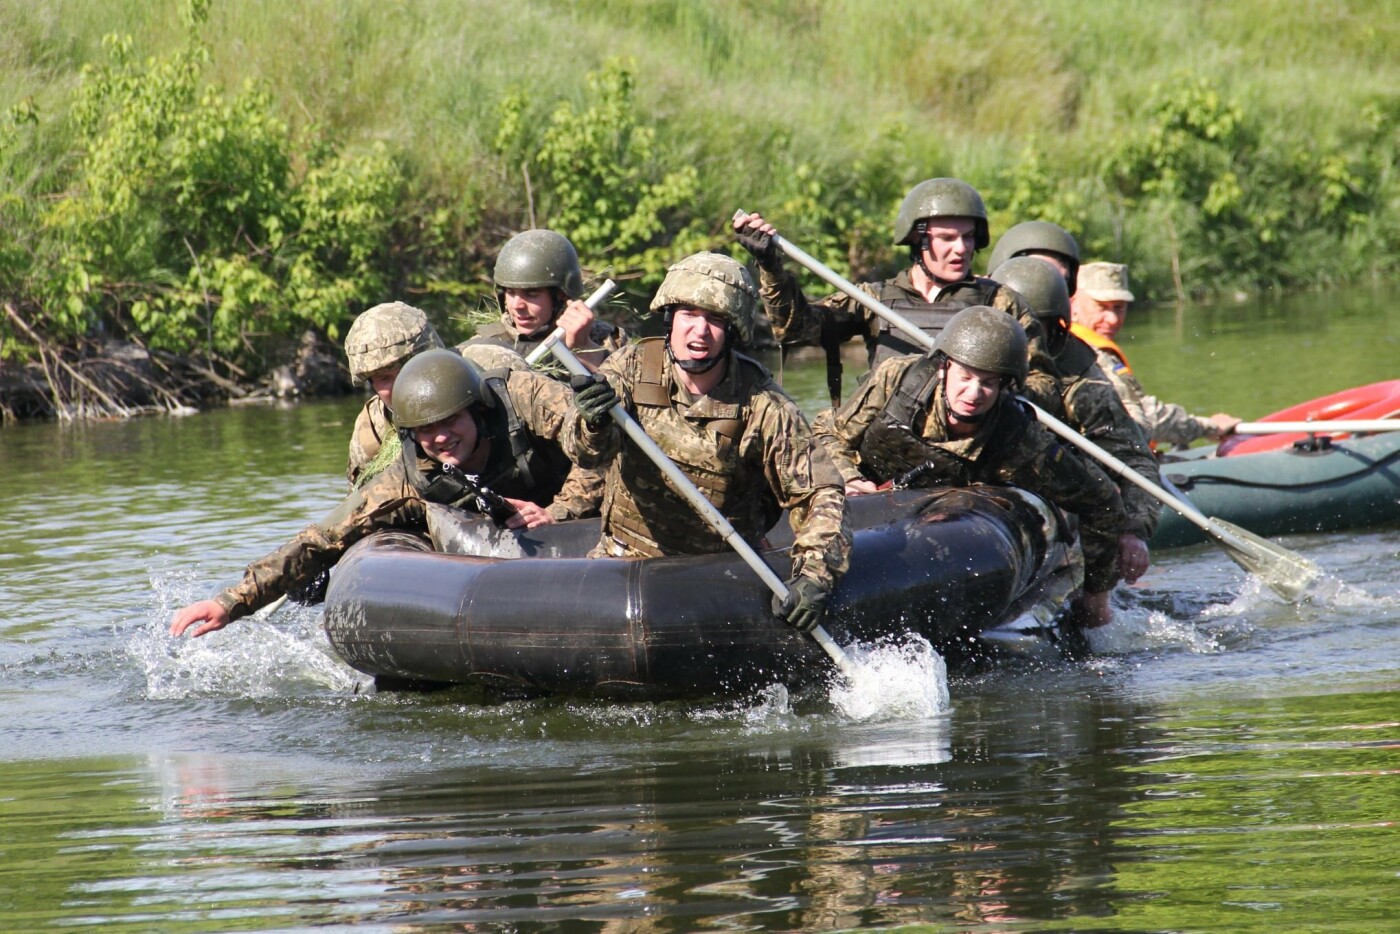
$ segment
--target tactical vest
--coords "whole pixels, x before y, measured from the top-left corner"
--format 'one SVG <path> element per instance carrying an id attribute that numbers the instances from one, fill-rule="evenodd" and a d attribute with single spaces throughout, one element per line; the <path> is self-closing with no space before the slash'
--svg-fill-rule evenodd
<path id="1" fill-rule="evenodd" d="M 976 461 L 970 461 L 946 449 L 942 444 L 925 440 L 921 434 L 941 380 L 940 367 L 931 356 L 922 356 L 907 369 L 889 400 L 864 433 L 859 450 L 862 471 L 872 480 L 879 482 L 904 479 L 903 486 L 963 486 L 991 478 L 978 469 L 979 462 L 994 465 L 1002 460 L 1002 453 L 1018 443 L 1030 419 L 1009 396 L 1001 396 L 987 417 L 986 430 L 991 432 L 991 440 Z"/>
<path id="2" fill-rule="evenodd" d="M 959 283 L 952 296 L 933 302 L 927 302 L 915 297 L 891 280 L 882 283 L 879 298 L 880 302 L 933 338 L 937 336 L 956 313 L 972 305 L 992 303 L 1000 287 L 993 280 L 976 277 Z M 926 352 L 927 347 L 916 344 L 907 334 L 880 317 L 870 364 L 872 369 L 889 357 Z"/>
<path id="3" fill-rule="evenodd" d="M 731 416 L 695 422 L 684 418 L 685 425 L 657 422 L 655 414 L 674 408 L 670 392 L 670 365 L 665 338 L 649 338 L 638 342 L 641 358 L 638 375 L 631 390 L 638 421 L 655 436 L 669 457 L 719 511 L 729 517 L 734 481 L 739 465 L 739 443 L 751 414 L 751 396 L 772 378 L 758 362 L 734 352 L 730 362 L 739 403 Z M 688 515 L 681 522 L 668 523 L 665 516 L 653 516 L 651 522 L 643 518 L 641 506 L 634 501 L 628 490 L 670 490 L 667 482 L 657 467 L 644 457 L 629 456 L 621 467 L 621 487 L 609 485 L 608 533 L 635 554 L 682 553 L 720 549 L 724 544 L 715 532 L 710 548 L 695 540 L 697 519 Z M 736 526 L 746 538 L 759 536 L 778 518 L 775 511 L 767 525 L 756 531 Z"/>
<path id="4" fill-rule="evenodd" d="M 506 386 L 509 370 L 492 370 L 483 374 L 484 381 L 497 400 L 497 405 L 486 413 L 485 432 L 494 446 L 485 472 L 476 482 L 456 468 L 444 468 L 426 476 L 418 466 L 417 445 L 410 442 L 403 445 L 403 461 L 409 482 L 425 499 L 476 511 L 488 511 L 473 504 L 484 488 L 499 495 L 528 500 L 541 505 L 549 503 L 562 487 L 572 464 L 558 445 L 536 445 L 514 405 Z"/>

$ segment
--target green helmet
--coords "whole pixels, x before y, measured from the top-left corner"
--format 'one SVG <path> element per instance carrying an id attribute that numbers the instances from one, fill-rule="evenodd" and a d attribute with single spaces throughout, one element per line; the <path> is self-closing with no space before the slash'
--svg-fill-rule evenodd
<path id="1" fill-rule="evenodd" d="M 975 221 L 975 247 L 980 250 L 987 246 L 990 238 L 986 211 L 981 195 L 970 184 L 954 178 L 935 178 L 921 182 L 908 192 L 900 206 L 894 226 L 894 240 L 895 244 L 914 243 L 918 222 L 926 218 L 947 217 L 966 217 Z"/>
<path id="2" fill-rule="evenodd" d="M 999 238 L 990 255 L 987 268 L 992 271 L 1011 258 L 1036 253 L 1050 253 L 1060 258 L 1067 268 L 1065 277 L 1068 293 L 1072 295 L 1075 290 L 1080 258 L 1079 248 L 1076 240 L 1068 231 L 1056 224 L 1046 221 L 1028 221 L 1013 226 Z"/>
<path id="3" fill-rule="evenodd" d="M 344 345 L 353 384 L 359 387 L 372 373 L 402 365 L 413 356 L 428 349 L 443 347 L 443 342 L 423 311 L 401 302 L 393 302 L 374 306 L 357 317 L 346 334 Z"/>
<path id="4" fill-rule="evenodd" d="M 430 425 L 469 407 L 478 405 L 489 409 L 495 407 L 496 401 L 477 366 L 452 350 L 440 349 L 427 351 L 412 358 L 403 368 L 395 382 L 391 406 L 396 426 L 409 429 Z"/>
<path id="5" fill-rule="evenodd" d="M 1069 293 L 1064 278 L 1056 268 L 1049 263 L 1033 256 L 1017 256 L 1006 260 L 991 271 L 990 277 L 997 282 L 1014 290 L 1028 301 L 1037 318 L 1058 320 L 1067 329 L 1070 324 L 1070 310 Z"/>
<path id="6" fill-rule="evenodd" d="M 555 288 L 571 299 L 581 298 L 584 290 L 583 278 L 577 253 L 570 241 L 556 232 L 544 229 L 531 229 L 512 237 L 501 249 L 493 269 L 493 281 L 499 293 L 507 288 L 522 289 Z"/>
<path id="7" fill-rule="evenodd" d="M 1024 330 L 1012 315 L 988 306 L 979 305 L 966 308 L 954 315 L 935 339 L 933 350 L 967 367 L 988 371 L 1010 377 L 1019 385 L 1024 385 L 1028 371 L 1028 345 Z"/>
<path id="8" fill-rule="evenodd" d="M 679 305 L 700 308 L 724 316 L 734 327 L 741 343 L 751 340 L 755 310 L 760 296 L 748 268 L 730 257 L 718 253 L 702 252 L 688 256 L 670 267 L 650 306 L 653 312 Z"/>

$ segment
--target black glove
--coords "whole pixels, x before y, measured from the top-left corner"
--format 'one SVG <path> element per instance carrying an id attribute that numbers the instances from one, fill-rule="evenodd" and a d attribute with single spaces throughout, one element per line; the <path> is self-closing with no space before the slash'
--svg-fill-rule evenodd
<path id="1" fill-rule="evenodd" d="M 743 231 L 736 232 L 736 239 L 763 267 L 773 270 L 780 267 L 781 263 L 779 253 L 771 235 L 762 232 L 755 229 L 746 227 Z"/>
<path id="2" fill-rule="evenodd" d="M 609 412 L 619 401 L 617 394 L 606 379 L 591 375 L 575 375 L 570 378 L 570 385 L 575 391 L 575 405 L 581 417 L 591 429 L 598 430 L 605 426 L 609 419 Z"/>
<path id="3" fill-rule="evenodd" d="M 811 633 L 820 623 L 824 617 L 828 595 L 823 586 L 811 579 L 803 576 L 797 576 L 788 582 L 789 593 L 787 599 L 781 599 L 775 594 L 772 599 L 772 609 L 774 613 L 800 632 Z"/>

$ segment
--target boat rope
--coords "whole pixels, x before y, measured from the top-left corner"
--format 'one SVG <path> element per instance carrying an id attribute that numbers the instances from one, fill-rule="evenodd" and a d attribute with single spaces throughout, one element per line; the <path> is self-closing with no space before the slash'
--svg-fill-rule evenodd
<path id="1" fill-rule="evenodd" d="M 1183 489 L 1188 489 L 1203 483 L 1248 488 L 1279 490 L 1291 490 L 1331 486 L 1357 478 L 1384 468 L 1393 461 L 1400 459 L 1400 451 L 1395 451 L 1377 460 L 1369 462 L 1360 468 L 1350 473 L 1332 476 L 1321 480 L 1304 482 L 1276 483 L 1209 474 L 1198 474 L 1193 476 L 1166 473 L 1168 479 L 1175 485 Z"/>

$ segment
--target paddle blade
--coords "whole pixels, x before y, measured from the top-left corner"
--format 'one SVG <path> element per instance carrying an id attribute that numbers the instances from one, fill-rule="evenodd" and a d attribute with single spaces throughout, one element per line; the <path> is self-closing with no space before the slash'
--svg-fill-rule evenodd
<path id="1" fill-rule="evenodd" d="M 1242 568 L 1260 578 L 1263 583 L 1288 602 L 1296 602 L 1323 573 L 1322 568 L 1316 563 L 1228 521 L 1212 517 L 1208 521 L 1219 534 L 1214 536 L 1225 548 L 1230 557 Z"/>

